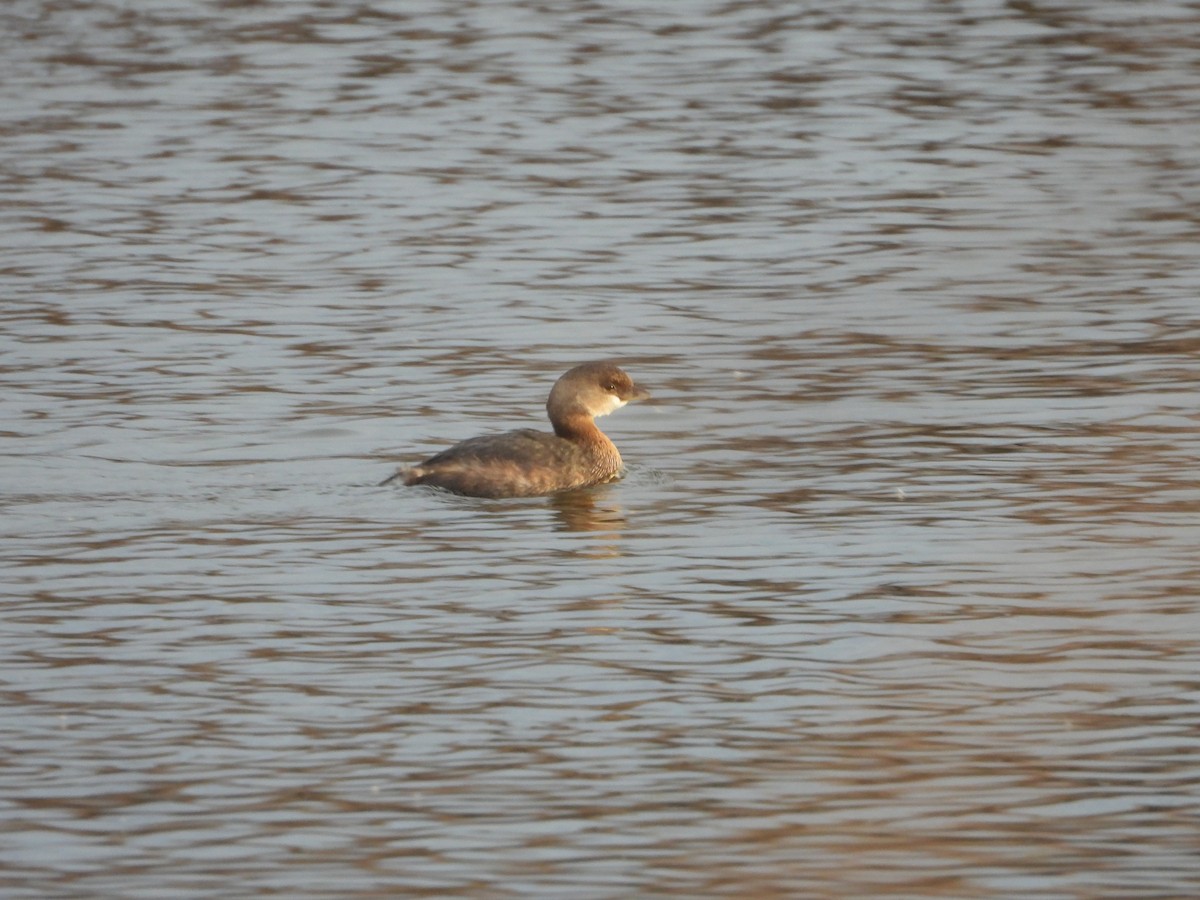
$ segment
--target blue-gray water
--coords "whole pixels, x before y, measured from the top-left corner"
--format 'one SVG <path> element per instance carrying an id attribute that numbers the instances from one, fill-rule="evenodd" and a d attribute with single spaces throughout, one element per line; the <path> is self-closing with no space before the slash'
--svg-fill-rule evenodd
<path id="1" fill-rule="evenodd" d="M 0 540 L 0 891 L 5 897 L 454 896 L 478 898 L 790 897 L 1182 897 L 1200 893 L 1200 149 L 1200 6 L 1194 3 L 494 3 L 10 2 L 0 12 Z M 630 466 L 625 481 L 564 498 L 474 502 L 376 482 L 459 437 L 540 423 L 549 384 L 574 362 L 616 356 L 656 397 L 602 420 Z"/>

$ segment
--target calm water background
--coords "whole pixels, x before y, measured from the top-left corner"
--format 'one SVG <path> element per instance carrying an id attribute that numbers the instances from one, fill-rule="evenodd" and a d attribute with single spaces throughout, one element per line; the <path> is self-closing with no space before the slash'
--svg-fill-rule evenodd
<path id="1" fill-rule="evenodd" d="M 9 2 L 0 10 L 0 400 L 3 575 L 0 633 L 0 890 L 6 898 L 219 896 L 710 897 L 1178 897 L 1200 894 L 1200 4 L 1164 2 L 614 3 Z M 395 468 L 469 434 L 539 424 L 548 385 L 572 363 L 617 356 L 657 397 L 604 420 L 631 468 L 626 481 L 564 498 L 488 503 L 375 484 Z"/>

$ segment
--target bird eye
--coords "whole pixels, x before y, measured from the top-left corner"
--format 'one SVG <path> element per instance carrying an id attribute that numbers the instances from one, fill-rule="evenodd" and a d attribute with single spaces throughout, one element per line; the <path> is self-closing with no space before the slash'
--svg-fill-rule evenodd
<path id="1" fill-rule="evenodd" d="M 610 382 L 605 385 L 606 391 L 611 392 L 616 392 L 617 389 L 615 384 Z"/>

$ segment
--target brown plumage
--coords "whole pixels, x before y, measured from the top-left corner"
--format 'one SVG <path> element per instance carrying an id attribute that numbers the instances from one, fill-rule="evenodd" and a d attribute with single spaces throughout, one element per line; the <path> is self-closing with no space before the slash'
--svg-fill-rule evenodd
<path id="1" fill-rule="evenodd" d="M 520 497 L 550 494 L 614 480 L 622 471 L 622 459 L 614 443 L 595 425 L 594 418 L 606 415 L 632 401 L 650 396 L 613 362 L 592 362 L 577 366 L 560 377 L 551 390 L 546 406 L 554 434 L 525 429 L 469 439 L 433 456 L 411 469 L 401 470 L 382 483 L 402 477 L 406 485 L 431 485 L 462 495 L 490 498 Z"/>

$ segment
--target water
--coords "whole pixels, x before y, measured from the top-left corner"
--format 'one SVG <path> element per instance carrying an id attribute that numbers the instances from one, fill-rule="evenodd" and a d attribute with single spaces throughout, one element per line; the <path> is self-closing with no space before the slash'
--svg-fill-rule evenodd
<path id="1" fill-rule="evenodd" d="M 6 897 L 108 896 L 833 897 L 1172 897 L 1200 892 L 1200 486 L 1197 482 L 1200 320 L 1197 4 L 1070 4 L 611 4 L 13 3 L 2 12 L 0 115 L 3 566 L 0 884 Z M 631 468 L 624 482 L 561 498 L 489 503 L 376 484 L 396 467 L 474 433 L 538 424 L 547 388 L 570 364 L 615 356 L 656 395 L 603 421 Z"/>

